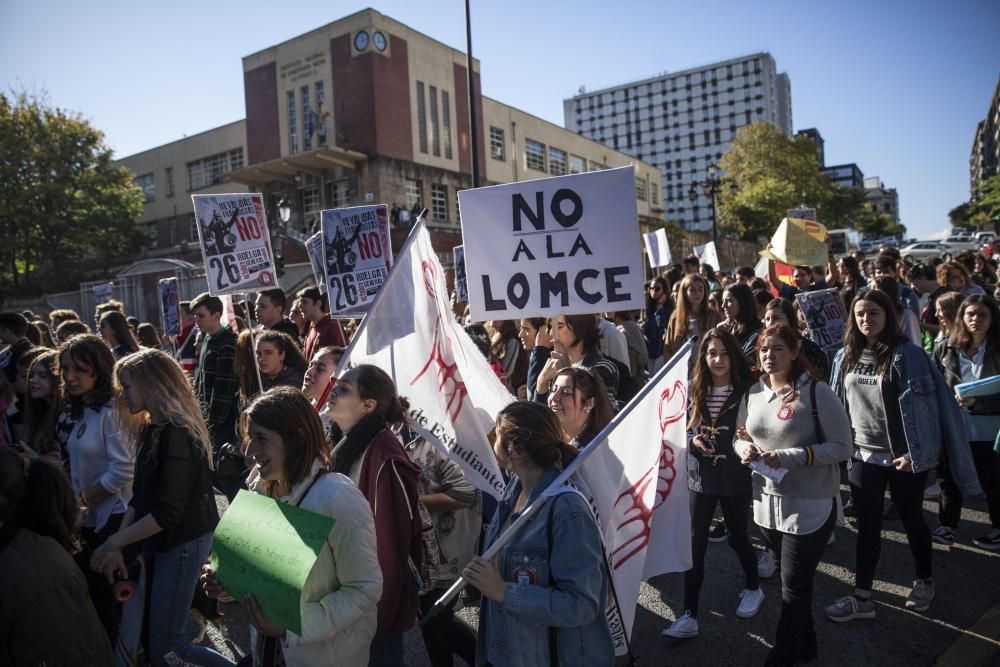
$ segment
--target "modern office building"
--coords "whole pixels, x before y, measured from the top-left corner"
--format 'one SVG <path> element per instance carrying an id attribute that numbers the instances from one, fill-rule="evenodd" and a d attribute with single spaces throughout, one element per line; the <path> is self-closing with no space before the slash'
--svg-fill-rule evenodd
<path id="1" fill-rule="evenodd" d="M 818 129 L 814 128 L 809 128 L 797 131 L 795 137 L 803 136 L 812 140 L 816 144 L 817 158 L 817 163 L 821 169 L 825 168 L 825 156 L 824 145 L 825 143 Z"/>
<path id="2" fill-rule="evenodd" d="M 900 221 L 898 195 L 896 189 L 886 187 L 878 176 L 864 178 L 864 183 L 866 203 L 878 212 L 888 215 L 893 222 L 898 224 Z"/>
<path id="3" fill-rule="evenodd" d="M 243 58 L 246 120 L 119 160 L 134 171 L 138 181 L 150 194 L 142 221 L 157 238 L 157 252 L 178 252 L 189 239 L 190 194 L 232 190 L 263 192 L 272 234 L 283 240 L 285 263 L 305 260 L 302 241 L 317 228 L 320 210 L 380 202 L 413 210 L 429 208 L 428 226 L 443 265 L 452 264 L 452 247 L 461 244 L 457 191 L 473 187 L 466 55 L 372 9 L 364 10 Z M 478 133 L 480 186 L 634 165 L 639 222 L 647 228 L 663 220 L 659 169 L 641 160 L 480 94 L 479 61 L 473 61 L 473 105 Z M 292 214 L 287 224 L 281 224 L 276 205 L 283 199 L 291 204 Z M 396 249 L 407 230 L 399 227 L 392 232 Z"/>
<path id="4" fill-rule="evenodd" d="M 857 187 L 864 187 L 865 178 L 861 169 L 854 163 L 836 165 L 822 168 L 822 173 L 835 184 L 846 188 Z"/>
<path id="5" fill-rule="evenodd" d="M 788 75 L 777 72 L 773 57 L 766 52 L 751 55 L 589 92 L 583 89 L 574 97 L 564 100 L 564 123 L 566 128 L 655 165 L 662 173 L 662 192 L 667 219 L 680 222 L 686 229 L 704 231 L 712 228 L 711 203 L 707 194 L 692 186 L 706 177 L 710 164 L 717 164 L 740 128 L 756 121 L 771 122 L 789 138 L 792 134 L 791 96 Z"/>
<path id="6" fill-rule="evenodd" d="M 1000 173 L 1000 76 L 998 76 L 986 117 L 977 124 L 975 135 L 970 157 L 970 190 L 975 198 L 980 183 L 985 180 Z"/>

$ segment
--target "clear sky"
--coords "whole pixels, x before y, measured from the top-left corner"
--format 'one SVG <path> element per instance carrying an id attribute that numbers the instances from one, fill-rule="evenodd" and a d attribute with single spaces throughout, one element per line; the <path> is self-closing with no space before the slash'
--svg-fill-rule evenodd
<path id="1" fill-rule="evenodd" d="M 1000 3 L 996 0 L 901 0 L 814 2 L 717 0 L 713 2 L 554 0 L 472 0 L 473 52 L 481 62 L 484 94 L 562 125 L 562 101 L 584 84 L 589 90 L 760 51 L 769 51 L 791 82 L 794 129 L 818 127 L 826 142 L 826 164 L 856 162 L 867 176 L 880 176 L 887 186 L 898 188 L 902 221 L 914 236 L 926 236 L 947 227 L 947 211 L 969 197 L 968 159 L 976 125 L 985 115 L 1000 71 Z M 51 104 L 80 112 L 102 131 L 120 157 L 245 117 L 241 57 L 370 6 L 463 52 L 465 44 L 464 4 L 461 0 L 299 1 L 293 3 L 215 0 L 158 2 L 13 0 L 0 3 L 0 82 L 5 89 L 46 91 Z"/>

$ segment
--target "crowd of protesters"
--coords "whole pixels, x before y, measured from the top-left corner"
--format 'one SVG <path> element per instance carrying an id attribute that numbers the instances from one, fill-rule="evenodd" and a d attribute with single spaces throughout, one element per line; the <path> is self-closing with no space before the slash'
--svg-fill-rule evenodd
<path id="1" fill-rule="evenodd" d="M 846 256 L 823 267 L 794 266 L 790 283 L 746 267 L 723 273 L 690 258 L 649 280 L 644 311 L 461 324 L 516 399 L 495 418 L 494 453 L 509 482 L 498 503 L 475 489 L 451 459 L 409 427 L 406 401 L 384 369 L 362 364 L 333 377 L 356 324 L 332 318 L 324 292 L 311 286 L 290 297 L 275 287 L 227 313 L 221 299 L 204 293 L 180 305 L 181 334 L 168 340 L 113 301 L 98 306 L 92 328 L 71 310 L 53 310 L 47 323 L 31 313 L 0 312 L 0 419 L 0 568 L 0 630 L 3 665 L 135 663 L 140 655 L 151 665 L 402 665 L 404 635 L 459 576 L 469 584 L 464 595 L 420 629 L 430 662 L 437 667 L 459 657 L 470 665 L 612 665 L 614 652 L 606 613 L 610 582 L 596 517 L 581 493 L 560 493 L 491 560 L 480 556 L 687 340 L 694 339 L 689 384 L 687 487 L 690 491 L 692 568 L 684 574 L 683 603 L 663 635 L 681 640 L 698 637 L 707 543 L 728 540 L 745 585 L 734 597 L 737 618 L 756 616 L 765 596 L 760 582 L 781 570 L 781 603 L 766 664 L 791 665 L 818 656 L 812 581 L 836 526 L 853 517 L 857 527 L 853 592 L 822 604 L 825 617 L 839 623 L 875 617 L 873 590 L 886 516 L 899 516 L 913 559 L 913 582 L 904 607 L 919 613 L 931 608 L 935 595 L 932 545 L 969 540 L 977 549 L 1000 551 L 1000 394 L 959 399 L 955 386 L 1000 375 L 1000 315 L 995 261 L 973 256 L 914 264 L 887 250 L 875 257 Z M 222 495 L 231 500 L 242 489 L 331 517 L 335 523 L 303 587 L 299 634 L 274 622 L 252 594 L 234 601 L 208 564 Z M 190 609 L 217 609 L 218 603 L 243 605 L 251 627 L 249 646 L 238 647 L 236 661 L 185 634 Z M 796 294 L 832 288 L 847 312 L 845 339 L 830 351 L 811 339 Z M 982 535 L 961 535 L 958 522 L 966 498 L 985 493 L 991 525 Z M 112 586 L 123 578 L 144 579 L 146 605 L 122 605 Z M 477 629 L 455 614 L 461 604 L 479 604 Z M 938 526 L 928 526 L 923 501 L 939 496 Z M 757 554 L 750 537 L 756 532 L 766 547 Z"/>

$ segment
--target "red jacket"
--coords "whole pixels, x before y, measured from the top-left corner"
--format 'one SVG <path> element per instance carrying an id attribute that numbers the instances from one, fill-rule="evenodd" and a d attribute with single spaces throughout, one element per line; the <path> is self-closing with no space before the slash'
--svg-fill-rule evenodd
<path id="1" fill-rule="evenodd" d="M 418 572 L 421 564 L 421 521 L 417 510 L 419 467 L 410 460 L 396 436 L 387 427 L 374 436 L 367 448 L 359 476 L 358 487 L 369 502 L 374 516 L 378 558 L 383 576 L 383 592 L 378 604 L 378 617 L 377 634 L 406 632 L 415 624 L 418 608 L 418 592 L 416 580 L 408 562 L 411 558 Z"/>
<path id="2" fill-rule="evenodd" d="M 319 321 L 311 324 L 305 341 L 303 353 L 308 364 L 318 349 L 325 346 L 346 346 L 346 340 L 339 322 L 327 314 Z"/>

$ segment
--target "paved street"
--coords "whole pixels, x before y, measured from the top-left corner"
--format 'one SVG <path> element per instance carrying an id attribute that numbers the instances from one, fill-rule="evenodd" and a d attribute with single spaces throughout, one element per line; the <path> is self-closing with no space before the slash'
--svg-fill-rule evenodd
<path id="1" fill-rule="evenodd" d="M 908 667 L 1000 665 L 1000 553 L 987 553 L 970 545 L 972 537 L 986 532 L 988 522 L 982 500 L 966 508 L 959 531 L 959 544 L 949 549 L 936 544 L 933 551 L 937 597 L 929 613 L 921 614 L 906 611 L 903 605 L 912 580 L 912 561 L 899 520 L 885 523 L 882 557 L 876 576 L 877 617 L 873 620 L 861 620 L 840 626 L 823 618 L 821 608 L 851 590 L 855 537 L 854 526 L 836 529 L 836 543 L 827 547 L 816 581 L 817 626 L 821 657 L 813 665 L 904 665 Z M 642 586 L 632 642 L 640 665 L 761 665 L 770 646 L 780 605 L 779 574 L 763 582 L 766 598 L 759 614 L 751 620 L 738 619 L 734 613 L 743 584 L 736 557 L 725 543 L 709 544 L 700 616 L 701 636 L 690 640 L 669 640 L 659 633 L 682 610 L 683 583 L 681 574 L 663 575 Z M 231 640 L 244 650 L 248 645 L 245 616 L 237 603 L 224 605 Z M 422 667 L 429 665 L 418 631 L 413 630 L 406 636 L 407 666 Z M 214 627 L 206 640 L 231 655 Z M 925 502 L 929 524 L 936 526 L 936 503 Z M 474 625 L 475 610 L 464 610 L 460 616 Z"/>

